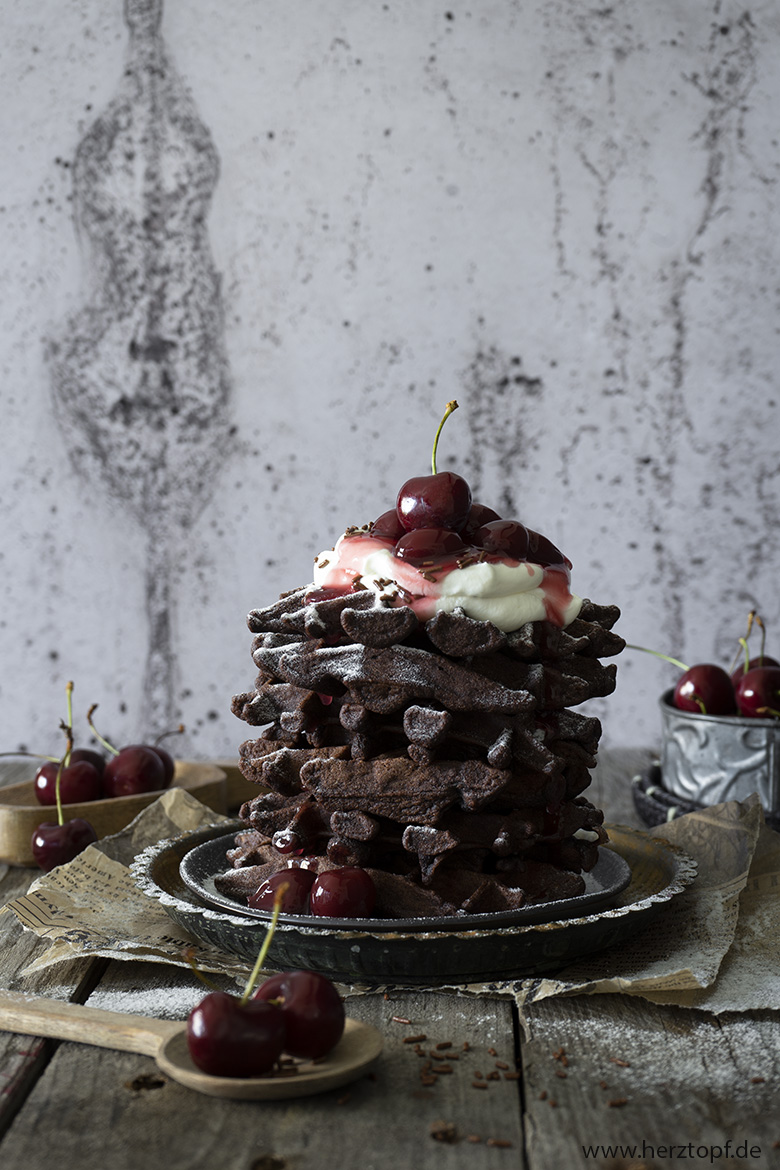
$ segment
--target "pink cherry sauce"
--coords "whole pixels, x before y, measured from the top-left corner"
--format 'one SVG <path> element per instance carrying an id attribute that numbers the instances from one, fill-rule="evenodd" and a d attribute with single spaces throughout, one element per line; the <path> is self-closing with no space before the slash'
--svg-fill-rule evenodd
<path id="1" fill-rule="evenodd" d="M 385 550 L 394 555 L 393 582 L 400 591 L 391 599 L 394 606 L 408 605 L 423 622 L 436 614 L 436 600 L 441 596 L 440 580 L 452 571 L 476 562 L 501 563 L 514 568 L 525 563 L 529 575 L 533 575 L 534 569 L 531 562 L 522 562 L 472 546 L 446 558 L 438 558 L 416 565 L 393 554 L 395 543 L 392 539 L 373 536 L 366 532 L 343 537 L 340 544 L 338 564 L 324 565 L 327 569 L 327 584 L 311 589 L 304 598 L 307 604 L 346 596 L 362 588 L 360 573 L 367 556 L 376 551 Z M 547 620 L 562 628 L 571 596 L 569 588 L 571 564 L 567 559 L 564 564 L 543 567 L 542 589 Z"/>

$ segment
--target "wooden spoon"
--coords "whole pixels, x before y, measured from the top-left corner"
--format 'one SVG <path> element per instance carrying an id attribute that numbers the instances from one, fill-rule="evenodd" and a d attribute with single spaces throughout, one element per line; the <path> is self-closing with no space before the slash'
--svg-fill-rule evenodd
<path id="1" fill-rule="evenodd" d="M 321 1061 L 296 1064 L 298 1072 L 252 1078 L 232 1078 L 205 1074 L 192 1063 L 186 1043 L 186 1024 L 180 1022 L 100 1010 L 77 1004 L 0 990 L 0 1030 L 30 1035 L 75 1041 L 100 1047 L 152 1056 L 162 1072 L 183 1085 L 207 1095 L 240 1099 L 279 1099 L 310 1095 L 343 1085 L 353 1080 L 371 1065 L 382 1049 L 382 1036 L 375 1027 L 347 1018 L 343 1036 L 334 1049 Z"/>

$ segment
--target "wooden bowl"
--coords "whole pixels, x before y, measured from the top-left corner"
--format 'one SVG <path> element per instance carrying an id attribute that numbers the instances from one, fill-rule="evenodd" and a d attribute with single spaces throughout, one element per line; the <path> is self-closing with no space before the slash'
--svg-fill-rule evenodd
<path id="1" fill-rule="evenodd" d="M 36 865 L 31 850 L 31 837 L 37 826 L 43 822 L 57 822 L 57 806 L 43 806 L 36 801 L 33 779 L 0 788 L 0 863 L 32 867 Z M 63 805 L 63 811 L 66 818 L 83 817 L 92 824 L 99 838 L 115 833 L 126 827 L 139 812 L 159 797 L 163 790 L 142 794 Z M 182 787 L 215 812 L 225 813 L 228 807 L 226 774 L 222 768 L 213 763 L 176 760 L 172 786 Z"/>

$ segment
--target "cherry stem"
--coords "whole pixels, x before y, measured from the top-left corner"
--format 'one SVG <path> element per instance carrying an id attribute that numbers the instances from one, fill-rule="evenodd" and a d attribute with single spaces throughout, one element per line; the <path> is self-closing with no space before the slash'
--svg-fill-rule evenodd
<path id="1" fill-rule="evenodd" d="M 436 432 L 433 445 L 431 463 L 433 476 L 437 474 L 436 459 L 437 448 L 439 439 L 443 426 L 447 419 L 458 407 L 458 402 L 454 400 L 447 404 L 445 412 Z"/>
<path id="2" fill-rule="evenodd" d="M 57 763 L 58 763 L 60 758 L 21 750 L 14 752 L 0 752 L 0 758 L 16 756 L 39 759 Z"/>
<path id="3" fill-rule="evenodd" d="M 62 773 L 69 764 L 73 748 L 72 713 L 72 694 L 74 685 L 72 681 L 67 681 L 66 686 L 67 712 L 67 723 L 64 727 L 66 738 L 66 750 L 58 766 L 55 784 L 55 793 L 59 827 L 64 825 L 64 819 L 60 790 Z"/>
<path id="4" fill-rule="evenodd" d="M 289 883 L 283 881 L 277 888 L 274 895 L 274 902 L 271 920 L 262 946 L 240 1001 L 241 1007 L 246 1004 L 253 990 L 261 971 L 270 946 L 280 912 L 284 894 L 289 887 Z"/>
<path id="5" fill-rule="evenodd" d="M 94 703 L 89 709 L 87 713 L 87 721 L 90 728 L 97 739 L 107 750 L 115 756 L 120 755 L 119 750 L 115 748 L 106 740 L 102 737 L 96 729 L 92 721 L 92 716 L 94 712 L 98 707 L 98 703 Z"/>
<path id="6" fill-rule="evenodd" d="M 644 652 L 666 661 L 676 666 L 685 672 L 691 668 L 675 658 L 647 648 L 638 645 L 626 644 L 626 648 Z"/>
<path id="7" fill-rule="evenodd" d="M 767 716 L 775 718 L 780 718 L 780 711 L 774 709 L 767 706 L 763 707 L 757 708 L 757 714 L 761 716 Z"/>
<path id="8" fill-rule="evenodd" d="M 749 653 L 748 640 L 747 637 L 739 639 L 740 646 L 743 648 L 745 661 L 744 668 L 744 673 L 748 673 L 750 660 Z"/>
<path id="9" fill-rule="evenodd" d="M 184 952 L 184 957 L 199 982 L 211 990 L 214 991 L 220 990 L 215 983 L 206 976 L 200 969 L 197 964 L 193 947 L 187 947 Z"/>
<path id="10" fill-rule="evenodd" d="M 756 612 L 755 617 L 755 621 L 761 631 L 761 639 L 759 661 L 759 665 L 763 667 L 763 661 L 765 649 L 766 637 L 766 627 L 760 616 Z"/>
<path id="11" fill-rule="evenodd" d="M 753 624 L 757 617 L 756 610 L 751 610 L 748 615 L 745 638 L 739 638 L 739 646 L 729 668 L 728 674 L 732 673 L 740 656 L 740 650 L 746 651 L 746 643 L 750 636 Z"/>
<path id="12" fill-rule="evenodd" d="M 178 727 L 178 728 L 167 731 L 159 735 L 154 742 L 154 747 L 158 746 L 164 739 L 174 735 L 184 734 L 185 727 L 182 722 Z"/>

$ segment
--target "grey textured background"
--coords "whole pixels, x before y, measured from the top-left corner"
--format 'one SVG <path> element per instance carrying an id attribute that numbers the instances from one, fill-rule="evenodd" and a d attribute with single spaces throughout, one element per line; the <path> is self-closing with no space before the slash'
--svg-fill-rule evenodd
<path id="1" fill-rule="evenodd" d="M 599 602 L 620 604 L 625 638 L 694 661 L 731 659 L 750 607 L 758 604 L 771 632 L 778 625 L 778 431 L 775 374 L 778 341 L 780 10 L 776 3 L 550 0 L 436 4 L 414 0 L 230 0 L 166 0 L 160 34 L 142 33 L 142 48 L 165 55 L 164 84 L 135 90 L 122 0 L 71 0 L 67 5 L 5 0 L 0 17 L 2 191 L 0 195 L 0 341 L 2 420 L 0 586 L 1 746 L 54 747 L 67 678 L 75 679 L 77 719 L 97 700 L 101 727 L 124 742 L 183 718 L 191 755 L 233 756 L 244 731 L 228 710 L 230 695 L 253 681 L 245 612 L 310 579 L 312 557 L 345 529 L 387 509 L 405 477 L 426 472 L 433 431 L 448 398 L 462 404 L 443 433 L 439 465 L 466 473 L 478 499 L 543 531 L 574 561 L 573 589 Z M 660 738 L 656 698 L 676 672 L 640 654 L 622 655 L 616 696 L 595 705 L 610 744 L 653 744 Z M 85 219 L 74 176 L 99 116 L 116 137 L 107 206 Z M 156 509 L 117 473 L 133 440 L 148 452 L 155 419 L 165 486 Z M 96 242 L 96 228 L 125 243 L 111 256 L 163 258 L 169 275 L 134 283 Z M 109 444 L 97 453 L 96 429 L 62 408 L 66 384 L 95 419 L 113 418 Z M 180 407 L 202 403 L 183 462 Z M 152 20 L 155 0 L 128 0 L 128 16 Z M 64 344 L 79 354 L 68 381 L 56 359 Z M 170 131 L 175 104 L 192 115 L 182 136 Z M 164 373 L 153 409 L 143 411 L 151 375 Z M 175 219 L 197 188 L 201 218 Z M 150 227 L 145 202 L 157 191 L 162 225 Z M 196 309 L 186 328 L 174 322 L 183 302 Z M 104 338 L 135 320 L 112 350 Z"/>

